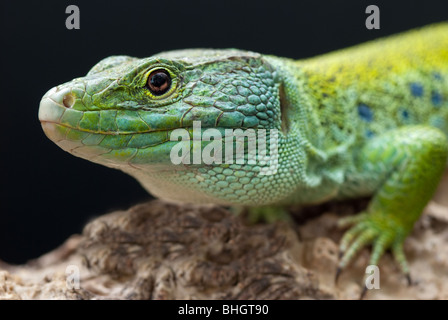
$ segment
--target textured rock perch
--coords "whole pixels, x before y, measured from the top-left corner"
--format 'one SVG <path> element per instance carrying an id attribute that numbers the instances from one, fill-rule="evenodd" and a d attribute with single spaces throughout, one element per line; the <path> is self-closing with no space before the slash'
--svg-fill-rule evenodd
<path id="1" fill-rule="evenodd" d="M 319 290 L 316 276 L 298 264 L 291 249 L 297 242 L 296 233 L 285 224 L 258 225 L 249 227 L 244 225 L 241 219 L 219 207 L 180 206 L 156 201 L 132 207 L 128 212 L 118 212 L 101 217 L 86 226 L 79 251 L 94 274 L 106 275 L 124 287 L 121 292 L 122 298 L 139 299 L 227 299 L 321 297 L 331 297 Z"/>
<path id="2" fill-rule="evenodd" d="M 295 223 L 280 222 L 272 224 L 246 225 L 243 219 L 220 207 L 210 206 L 176 205 L 157 200 L 135 206 L 126 211 L 118 211 L 97 218 L 85 226 L 82 236 L 73 236 L 59 248 L 23 266 L 11 266 L 0 263 L 0 298 L 5 299 L 336 299 L 358 298 L 361 289 L 363 270 L 368 261 L 368 251 L 364 251 L 351 267 L 341 275 L 338 285 L 334 284 L 337 256 L 337 244 L 342 232 L 336 228 L 337 212 L 348 213 L 359 210 L 354 203 L 333 204 L 302 210 L 307 220 L 297 214 Z M 423 217 L 408 240 L 405 249 L 408 256 L 415 284 L 409 288 L 404 278 L 399 273 L 390 256 L 386 255 L 381 262 L 381 290 L 368 293 L 367 297 L 376 299 L 399 298 L 448 299 L 448 233 L 446 207 L 441 205 L 428 206 L 428 214 Z M 73 289 L 66 286 L 67 270 L 79 269 L 80 289 Z"/>

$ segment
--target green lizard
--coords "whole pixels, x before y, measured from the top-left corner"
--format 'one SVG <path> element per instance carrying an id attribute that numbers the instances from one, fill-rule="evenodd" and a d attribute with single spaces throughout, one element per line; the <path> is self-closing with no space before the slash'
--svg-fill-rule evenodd
<path id="1" fill-rule="evenodd" d="M 312 204 L 334 199 L 341 199 L 372 195 L 372 200 L 364 213 L 340 221 L 343 226 L 351 226 L 340 242 L 341 256 L 339 267 L 342 271 L 363 246 L 373 245 L 370 264 L 376 265 L 385 251 L 390 249 L 405 275 L 410 275 L 403 249 L 403 242 L 433 194 L 447 164 L 448 142 L 448 23 L 441 23 L 340 51 L 299 61 L 237 50 L 210 50 L 196 49 L 166 52 L 142 59 L 125 56 L 113 56 L 100 61 L 86 76 L 58 86 L 47 92 L 40 103 L 39 117 L 46 135 L 63 149 L 79 157 L 114 168 L 120 169 L 136 178 L 146 190 L 158 197 L 174 201 L 218 204 L 266 210 L 274 208 L 280 213 L 285 206 L 293 204 Z M 184 128 L 191 139 L 186 145 L 204 151 L 209 141 L 194 145 L 198 138 L 193 132 L 193 121 L 200 121 L 202 133 L 212 128 L 223 134 L 222 143 L 231 139 L 224 134 L 226 129 L 266 129 L 267 145 L 278 145 L 278 166 L 269 174 L 259 174 L 270 162 L 249 163 L 248 148 L 244 148 L 244 163 L 189 163 L 174 164 L 170 156 L 173 148 L 179 144 L 178 139 L 170 139 L 175 129 Z M 278 139 L 274 142 L 271 133 L 278 129 Z"/>

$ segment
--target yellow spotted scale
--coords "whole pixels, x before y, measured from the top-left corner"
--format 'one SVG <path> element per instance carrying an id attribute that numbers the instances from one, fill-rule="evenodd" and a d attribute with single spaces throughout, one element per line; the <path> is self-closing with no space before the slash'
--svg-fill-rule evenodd
<path id="1" fill-rule="evenodd" d="M 213 203 L 248 209 L 254 213 L 273 213 L 280 216 L 288 205 L 318 203 L 332 199 L 344 199 L 371 195 L 372 199 L 365 212 L 341 221 L 342 225 L 351 226 L 339 243 L 342 254 L 338 268 L 344 269 L 359 250 L 367 245 L 372 244 L 370 264 L 376 265 L 384 252 L 390 248 L 405 275 L 410 275 L 403 250 L 403 242 L 435 191 L 447 163 L 448 145 L 448 22 L 426 27 L 313 58 L 298 61 L 233 49 L 222 50 L 196 49 L 165 52 L 141 59 L 125 56 L 113 56 L 100 61 L 86 76 L 58 86 L 46 93 L 40 104 L 39 117 L 46 135 L 64 150 L 91 161 L 122 170 L 136 178 L 150 193 L 160 198 L 178 202 Z M 248 148 L 244 148 L 244 163 L 227 163 L 217 155 L 214 163 L 172 163 L 171 151 L 182 142 L 172 136 L 177 128 L 186 133 L 185 145 L 203 152 L 210 141 L 197 142 L 207 129 L 222 134 L 222 144 L 234 137 L 226 135 L 227 130 L 243 129 L 266 130 L 266 144 L 278 146 L 278 166 L 268 174 L 260 174 L 271 163 L 257 153 L 256 163 L 250 162 Z M 192 130 L 195 121 L 200 123 L 199 135 Z M 274 141 L 273 129 L 278 131 L 278 139 Z"/>

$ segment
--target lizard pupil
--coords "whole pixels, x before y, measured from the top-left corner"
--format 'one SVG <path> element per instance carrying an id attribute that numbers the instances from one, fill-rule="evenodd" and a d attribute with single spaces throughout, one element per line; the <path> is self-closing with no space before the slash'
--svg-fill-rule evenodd
<path id="1" fill-rule="evenodd" d="M 147 85 L 150 91 L 155 95 L 161 95 L 168 91 L 171 85 L 171 78 L 167 71 L 161 70 L 155 70 L 150 74 L 148 78 Z"/>

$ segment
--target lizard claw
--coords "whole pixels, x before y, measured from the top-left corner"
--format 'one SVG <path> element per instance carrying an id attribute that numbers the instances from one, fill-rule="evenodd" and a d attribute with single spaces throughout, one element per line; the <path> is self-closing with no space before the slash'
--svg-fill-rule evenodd
<path id="1" fill-rule="evenodd" d="M 359 300 L 363 300 L 367 293 L 368 289 L 366 285 L 364 285 L 363 289 L 360 294 L 359 299 Z"/>
<path id="2" fill-rule="evenodd" d="M 412 278 L 411 277 L 409 273 L 407 274 L 405 274 L 406 280 L 407 278 L 408 286 L 412 286 L 413 284 Z"/>
<path id="3" fill-rule="evenodd" d="M 336 271 L 335 278 L 335 280 L 334 281 L 336 285 L 341 274 L 342 270 L 339 266 Z"/>

